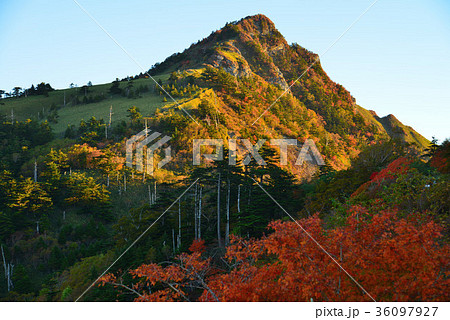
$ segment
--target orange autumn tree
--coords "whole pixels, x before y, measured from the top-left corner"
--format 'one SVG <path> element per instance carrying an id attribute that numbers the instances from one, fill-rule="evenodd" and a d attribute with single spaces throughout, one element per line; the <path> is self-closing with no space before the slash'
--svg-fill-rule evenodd
<path id="1" fill-rule="evenodd" d="M 199 289 L 208 291 L 215 301 L 220 301 L 206 284 L 207 278 L 216 272 L 216 268 L 212 266 L 210 258 L 204 259 L 200 256 L 204 250 L 204 240 L 194 240 L 190 248 L 191 254 L 183 253 L 177 256 L 173 262 L 164 267 L 156 263 L 142 265 L 136 269 L 130 271 L 131 277 L 138 279 L 137 283 L 130 285 L 125 285 L 122 278 L 112 274 L 107 274 L 100 279 L 100 286 L 104 286 L 107 283 L 135 294 L 138 296 L 135 301 L 159 302 L 184 301 L 191 301 L 191 295 L 192 289 Z M 153 292 L 143 290 L 150 287 L 155 288 Z"/>
<path id="2" fill-rule="evenodd" d="M 139 280 L 135 287 L 140 296 L 135 301 L 177 301 L 188 300 L 211 301 L 311 301 L 371 301 L 370 297 L 322 250 L 316 245 L 296 223 L 276 221 L 269 225 L 275 231 L 262 239 L 246 240 L 234 237 L 225 257 L 228 270 L 220 270 L 212 265 L 211 259 L 204 259 L 199 252 L 179 255 L 177 262 L 166 267 L 154 264 L 144 265 L 131 272 Z M 406 219 L 400 217 L 393 211 L 384 211 L 370 217 L 365 208 L 357 206 L 351 208 L 346 226 L 327 231 L 318 216 L 300 220 L 299 224 L 332 255 L 335 260 L 377 301 L 446 301 L 449 287 L 449 245 L 438 245 L 441 228 L 434 221 L 424 222 L 411 216 Z M 110 275 L 102 279 L 102 284 L 111 283 Z M 145 290 L 149 285 L 152 289 L 151 293 Z"/>
<path id="3" fill-rule="evenodd" d="M 322 222 L 316 216 L 299 222 L 343 267 L 359 283 L 378 301 L 432 301 L 445 299 L 449 283 L 447 279 L 448 255 L 448 246 L 440 247 L 435 242 L 440 236 L 440 227 L 433 222 L 419 225 L 407 220 L 398 218 L 395 212 L 386 211 L 372 217 L 368 217 L 366 209 L 360 207 L 354 207 L 345 227 L 327 231 L 323 229 Z M 236 266 L 230 273 L 219 275 L 208 284 L 212 290 L 223 294 L 220 298 L 225 301 L 309 301 L 311 298 L 316 301 L 368 301 L 370 298 L 294 223 L 277 221 L 270 225 L 276 231 L 266 238 L 255 242 L 251 245 L 237 242 L 228 251 L 227 256 L 230 261 L 235 261 Z M 208 299 L 206 291 L 201 298 Z"/>

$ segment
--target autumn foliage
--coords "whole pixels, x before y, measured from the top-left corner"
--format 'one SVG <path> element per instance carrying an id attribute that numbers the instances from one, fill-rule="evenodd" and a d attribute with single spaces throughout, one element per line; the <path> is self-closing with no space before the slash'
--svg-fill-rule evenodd
<path id="1" fill-rule="evenodd" d="M 384 211 L 370 216 L 367 209 L 361 206 L 351 207 L 346 225 L 330 230 L 325 229 L 323 221 L 317 216 L 301 220 L 297 223 L 277 221 L 271 223 L 272 234 L 262 238 L 246 240 L 235 237 L 227 250 L 223 264 L 214 264 L 210 258 L 203 258 L 200 252 L 179 255 L 176 262 L 164 267 L 156 264 L 143 265 L 130 273 L 137 279 L 134 289 L 139 292 L 138 301 L 311 301 L 371 301 L 369 294 L 377 301 L 448 301 L 449 278 L 449 245 L 439 245 L 441 227 L 432 221 L 425 221 L 414 215 L 402 219 L 394 210 Z M 112 282 L 109 275 L 102 279 L 102 284 Z"/>
<path id="2" fill-rule="evenodd" d="M 441 146 L 438 146 L 438 148 L 435 153 L 430 160 L 430 165 L 435 168 L 440 172 L 446 174 L 450 173 L 450 141 L 448 140 L 447 140 L 443 142 Z"/>
<path id="3" fill-rule="evenodd" d="M 385 168 L 378 172 L 374 172 L 370 177 L 370 180 L 360 186 L 351 196 L 353 197 L 357 195 L 370 188 L 373 189 L 377 189 L 383 182 L 387 181 L 394 180 L 400 175 L 406 173 L 410 169 L 409 165 L 411 164 L 412 160 L 405 157 L 400 157 L 392 162 Z"/>
<path id="4" fill-rule="evenodd" d="M 201 239 L 195 239 L 192 243 L 190 247 L 189 246 L 189 251 L 194 252 L 192 253 L 199 252 L 197 253 L 202 253 L 206 250 L 205 241 Z"/>

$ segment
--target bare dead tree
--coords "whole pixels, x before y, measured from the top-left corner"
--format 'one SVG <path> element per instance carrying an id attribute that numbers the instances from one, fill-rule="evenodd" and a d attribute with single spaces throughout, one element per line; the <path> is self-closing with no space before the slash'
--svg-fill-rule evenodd
<path id="1" fill-rule="evenodd" d="M 178 202 L 179 202 L 178 215 L 178 231 L 177 244 L 177 248 L 180 248 L 181 246 L 181 197 Z"/>
<path id="2" fill-rule="evenodd" d="M 153 205 L 153 199 L 152 190 L 149 184 L 148 186 L 148 203 L 151 205 Z"/>
<path id="3" fill-rule="evenodd" d="M 35 159 L 34 164 L 34 182 L 36 183 L 38 178 L 37 163 Z"/>
<path id="4" fill-rule="evenodd" d="M 5 273 L 5 278 L 6 276 L 6 269 L 7 269 L 5 257 L 3 247 L 3 245 L 1 245 L 2 256 L 3 258 L 3 262 Z"/>
<path id="5" fill-rule="evenodd" d="M 197 224 L 197 206 L 198 204 L 197 199 L 198 185 L 197 183 L 195 187 L 194 198 L 194 239 L 198 239 L 198 236 L 197 231 L 198 231 Z"/>
<path id="6" fill-rule="evenodd" d="M 5 273 L 5 277 L 7 282 L 7 290 L 8 292 L 14 287 L 12 279 L 14 265 L 11 263 L 6 263 L 5 254 L 4 256 L 3 244 L 1 247 L 3 262 L 4 269 Z"/>
<path id="7" fill-rule="evenodd" d="M 238 189 L 237 204 L 237 210 L 239 214 L 240 212 L 240 193 L 241 185 L 238 185 Z"/>
<path id="8" fill-rule="evenodd" d="M 198 214 L 198 238 L 201 239 L 201 224 L 202 206 L 202 187 L 200 187 L 199 203 Z"/>
<path id="9" fill-rule="evenodd" d="M 176 250 L 175 241 L 175 232 L 173 228 L 172 229 L 172 238 L 173 250 L 174 255 Z"/>
<path id="10" fill-rule="evenodd" d="M 220 221 L 220 197 L 221 177 L 220 172 L 218 177 L 217 196 L 217 230 L 218 244 L 220 248 L 222 245 L 221 240 Z"/>
<path id="11" fill-rule="evenodd" d="M 112 105 L 110 106 L 109 119 L 109 125 L 107 126 L 111 127 L 112 121 L 112 116 L 113 114 L 112 109 Z"/>
<path id="12" fill-rule="evenodd" d="M 230 185 L 230 181 L 231 180 L 227 179 L 227 209 L 226 213 L 227 217 L 226 231 L 225 238 L 225 245 L 228 245 L 229 243 L 230 222 L 230 189 L 231 189 Z"/>

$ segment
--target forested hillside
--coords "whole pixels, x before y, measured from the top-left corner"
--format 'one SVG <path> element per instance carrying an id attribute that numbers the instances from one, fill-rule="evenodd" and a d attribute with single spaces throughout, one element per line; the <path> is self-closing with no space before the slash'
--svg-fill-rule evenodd
<path id="1" fill-rule="evenodd" d="M 55 91 L 50 84 L 42 83 L 27 89 L 17 88 L 7 97 L 0 100 L 0 240 L 2 255 L 0 298 L 5 301 L 73 301 L 81 297 L 85 301 L 367 301 L 443 301 L 448 299 L 449 231 L 449 195 L 450 142 L 429 141 L 391 115 L 381 118 L 373 111 L 363 109 L 342 85 L 333 82 L 321 67 L 318 56 L 297 44 L 289 45 L 266 16 L 256 15 L 231 23 L 188 48 L 151 67 L 148 73 L 115 80 L 110 84 L 77 86 Z M 253 145 L 260 139 L 294 139 L 301 144 L 311 138 L 326 163 L 322 167 L 307 162 L 297 165 L 294 147 L 285 165 L 280 165 L 280 151 L 266 142 L 258 151 L 267 164 L 261 166 L 254 158 L 244 166 L 244 156 L 238 156 L 236 165 L 229 165 L 231 147 L 228 140 L 249 139 Z M 126 140 L 145 129 L 171 137 L 172 161 L 150 175 L 125 165 Z M 223 159 L 193 166 L 193 139 L 221 139 L 225 141 Z M 90 288 L 96 279 L 119 257 L 109 272 Z M 161 160 L 165 154 L 160 149 L 155 160 Z"/>

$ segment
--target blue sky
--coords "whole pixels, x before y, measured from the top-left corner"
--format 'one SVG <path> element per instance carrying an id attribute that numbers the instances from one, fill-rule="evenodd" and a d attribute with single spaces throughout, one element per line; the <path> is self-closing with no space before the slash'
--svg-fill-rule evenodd
<path id="1" fill-rule="evenodd" d="M 434 136 L 441 140 L 450 137 L 450 60 L 450 0 L 379 0 L 357 24 L 329 51 L 321 59 L 322 66 L 331 78 L 348 89 L 362 107 L 375 110 L 380 117 L 392 113 L 402 122 L 413 127 L 429 139 Z M 182 51 L 192 43 L 205 37 L 228 22 L 259 13 L 267 15 L 290 43 L 295 42 L 318 54 L 323 53 L 340 35 L 374 0 L 362 0 L 330 1 L 326 0 L 252 1 L 144 1 L 78 0 L 129 52 L 146 69 L 175 52 Z M 25 87 L 44 81 L 56 88 L 65 88 L 72 82 L 81 85 L 91 81 L 95 84 L 109 82 L 118 77 L 137 74 L 141 71 L 76 5 L 72 0 L 18 0 L 10 1 L 0 0 L 0 88 L 9 91 L 15 86 Z"/>

